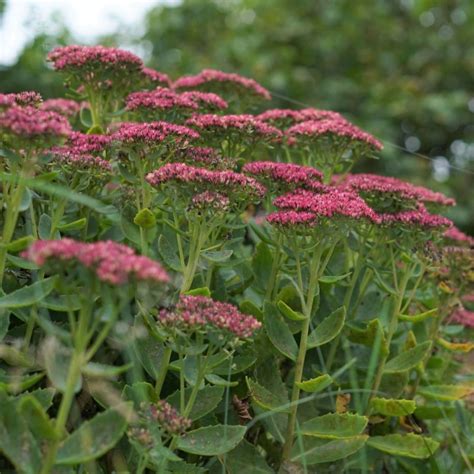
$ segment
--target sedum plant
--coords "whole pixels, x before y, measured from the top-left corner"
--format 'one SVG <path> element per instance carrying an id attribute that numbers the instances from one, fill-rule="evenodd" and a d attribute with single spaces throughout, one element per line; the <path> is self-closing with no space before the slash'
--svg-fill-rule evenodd
<path id="1" fill-rule="evenodd" d="M 140 58 L 127 51 L 103 47 L 68 46 L 54 49 L 48 57 L 55 69 L 65 75 L 70 98 L 43 99 L 36 93 L 0 94 L 1 209 L 0 278 L 0 471 L 34 473 L 89 472 L 225 473 L 408 472 L 472 472 L 474 459 L 472 402 L 473 382 L 466 357 L 474 348 L 474 239 L 458 230 L 442 213 L 454 200 L 438 192 L 390 177 L 352 172 L 360 158 L 375 156 L 383 144 L 336 112 L 310 108 L 299 110 L 261 109 L 271 94 L 251 79 L 210 69 L 172 81 L 166 74 L 146 68 Z"/>

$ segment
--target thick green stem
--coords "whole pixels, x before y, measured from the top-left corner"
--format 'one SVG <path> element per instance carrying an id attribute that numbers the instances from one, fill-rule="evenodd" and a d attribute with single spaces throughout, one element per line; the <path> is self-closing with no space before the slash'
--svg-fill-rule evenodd
<path id="1" fill-rule="evenodd" d="M 281 244 L 282 236 L 279 232 L 277 239 L 275 252 L 273 260 L 272 265 L 271 271 L 267 287 L 265 296 L 265 300 L 272 300 L 276 282 L 276 280 L 278 275 L 278 271 L 280 266 L 282 254 L 281 249 Z"/>
<path id="2" fill-rule="evenodd" d="M 305 359 L 306 357 L 308 336 L 311 322 L 312 311 L 314 300 L 318 286 L 319 272 L 320 262 L 323 248 L 320 244 L 315 251 L 310 266 L 310 276 L 306 301 L 303 309 L 303 313 L 306 319 L 304 321 L 302 326 L 298 353 L 295 368 L 295 372 L 292 390 L 290 412 L 288 418 L 288 422 L 285 443 L 283 449 L 283 460 L 289 459 L 293 443 L 300 392 L 298 385 L 302 380 Z M 300 274 L 298 280 L 302 282 L 302 277 Z M 304 292 L 304 288 L 301 287 L 299 291 Z M 295 253 L 298 254 L 298 248 L 295 248 Z"/>

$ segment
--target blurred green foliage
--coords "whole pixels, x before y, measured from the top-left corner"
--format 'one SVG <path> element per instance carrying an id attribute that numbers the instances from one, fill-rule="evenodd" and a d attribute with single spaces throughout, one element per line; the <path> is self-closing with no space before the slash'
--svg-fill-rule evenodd
<path id="1" fill-rule="evenodd" d="M 183 74 L 195 73 L 204 68 L 216 68 L 253 77 L 275 93 L 272 106 L 290 108 L 307 105 L 337 110 L 384 141 L 386 146 L 380 161 L 365 163 L 358 169 L 406 178 L 427 185 L 457 198 L 459 206 L 449 214 L 464 231 L 474 233 L 474 63 L 474 3 L 470 0 L 393 0 L 336 0 L 329 2 L 322 0 L 214 0 L 185 0 L 174 5 L 157 5 L 147 13 L 143 33 L 123 32 L 99 40 L 106 43 L 136 48 L 150 66 L 176 77 Z M 15 64 L 0 71 L 0 91 L 35 89 L 47 96 L 64 95 L 60 78 L 45 66 L 44 55 L 53 45 L 71 43 L 73 39 L 65 28 L 53 38 L 45 31 L 27 45 Z M 404 152 L 398 146 L 438 159 L 434 162 Z M 471 173 L 447 169 L 448 162 Z"/>

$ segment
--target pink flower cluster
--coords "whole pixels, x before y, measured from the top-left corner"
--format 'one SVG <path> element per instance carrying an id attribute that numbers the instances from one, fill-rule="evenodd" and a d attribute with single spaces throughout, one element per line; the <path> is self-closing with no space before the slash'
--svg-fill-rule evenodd
<path id="1" fill-rule="evenodd" d="M 103 152 L 110 143 L 111 139 L 110 135 L 86 134 L 79 132 L 72 132 L 67 139 L 66 146 L 70 152 L 73 152 L 77 154 L 86 153 L 84 154 L 93 153 L 99 153 Z"/>
<path id="2" fill-rule="evenodd" d="M 268 161 L 258 161 L 245 164 L 242 170 L 245 173 L 254 176 L 258 179 L 268 180 L 296 186 L 305 187 L 316 181 L 319 185 L 324 175 L 319 171 L 309 166 L 305 166 L 289 163 L 283 163 Z"/>
<path id="3" fill-rule="evenodd" d="M 66 99 L 61 98 L 49 99 L 45 101 L 41 104 L 41 110 L 54 111 L 63 115 L 67 117 L 71 117 L 77 114 L 81 109 L 81 103 L 73 100 Z"/>
<path id="4" fill-rule="evenodd" d="M 95 170 L 108 173 L 112 173 L 112 167 L 109 162 L 97 156 L 94 156 L 90 154 L 78 153 L 73 149 L 66 147 L 57 147 L 50 150 L 51 151 L 54 161 L 62 165 L 66 165 L 74 168 L 90 170 L 96 169 Z"/>
<path id="5" fill-rule="evenodd" d="M 150 144 L 164 141 L 167 137 L 178 137 L 182 139 L 195 139 L 199 138 L 199 134 L 195 131 L 187 127 L 162 121 L 156 121 L 154 122 L 123 122 L 116 125 L 110 137 L 112 142 L 118 142 L 124 144 L 132 145 L 136 143 L 146 143 Z"/>
<path id="6" fill-rule="evenodd" d="M 157 71 L 151 68 L 145 67 L 143 67 L 141 72 L 147 80 L 160 85 L 160 86 L 169 87 L 171 86 L 171 81 L 167 74 Z"/>
<path id="7" fill-rule="evenodd" d="M 194 167 L 181 163 L 169 163 L 147 175 L 146 180 L 153 186 L 158 186 L 168 182 L 193 183 L 199 185 L 209 186 L 213 189 L 217 188 L 221 191 L 235 192 L 244 191 L 247 195 L 259 198 L 263 197 L 266 193 L 266 189 L 254 179 L 245 175 L 231 171 L 216 171 L 203 168 Z"/>
<path id="8" fill-rule="evenodd" d="M 193 330 L 205 329 L 210 326 L 222 330 L 229 332 L 239 338 L 247 338 L 252 336 L 255 331 L 261 327 L 261 323 L 251 316 L 240 313 L 235 306 L 228 303 L 220 302 L 204 296 L 191 296 L 181 295 L 179 301 L 173 310 L 162 309 L 158 315 L 158 320 L 163 326 L 170 327 L 175 327 Z"/>
<path id="9" fill-rule="evenodd" d="M 198 106 L 210 109 L 225 109 L 228 107 L 228 103 L 218 95 L 214 93 L 209 92 L 191 91 L 187 91 L 180 94 L 182 98 L 193 100 Z"/>
<path id="10" fill-rule="evenodd" d="M 59 240 L 47 240 L 35 242 L 21 255 L 41 267 L 47 264 L 56 263 L 65 264 L 65 268 L 74 268 L 74 263 L 78 263 L 91 270 L 95 273 L 99 280 L 112 285 L 122 285 L 132 280 L 165 283 L 169 281 L 168 275 L 159 263 L 143 256 L 136 255 L 134 249 L 112 241 L 101 241 L 93 243 L 84 243 L 67 238 Z"/>
<path id="11" fill-rule="evenodd" d="M 277 211 L 270 214 L 265 219 L 271 224 L 287 227 L 287 226 L 291 227 L 300 226 L 311 227 L 315 226 L 317 222 L 317 218 L 316 214 L 309 212 L 304 211 L 287 210 Z"/>
<path id="12" fill-rule="evenodd" d="M 180 415 L 176 409 L 164 400 L 160 400 L 155 404 L 150 405 L 149 410 L 152 421 L 157 422 L 162 427 L 164 431 L 171 435 L 178 435 L 183 434 L 186 430 L 190 428 L 192 424 L 192 420 Z"/>
<path id="13" fill-rule="evenodd" d="M 279 208 L 300 211 L 306 211 L 321 217 L 330 218 L 334 216 L 341 216 L 356 220 L 367 219 L 375 223 L 380 223 L 380 217 L 356 194 L 352 192 L 339 190 L 333 188 L 322 194 L 316 194 L 309 191 L 299 190 L 279 197 L 274 200 L 274 205 Z"/>
<path id="14" fill-rule="evenodd" d="M 354 174 L 347 176 L 345 180 L 340 186 L 343 188 L 348 188 L 357 191 L 372 193 L 397 195 L 405 199 L 448 206 L 456 205 L 454 199 L 449 198 L 444 195 L 421 186 L 416 186 L 412 184 L 395 178 L 371 174 Z"/>
<path id="15" fill-rule="evenodd" d="M 381 150 L 383 147 L 382 143 L 368 133 L 363 131 L 354 125 L 345 120 L 313 120 L 302 122 L 291 127 L 286 132 L 287 136 L 291 138 L 307 137 L 314 138 L 326 136 L 332 136 L 345 138 L 354 141 L 363 143 L 372 147 L 376 150 Z"/>
<path id="16" fill-rule="evenodd" d="M 152 91 L 136 92 L 130 93 L 126 99 L 126 108 L 129 110 L 145 109 L 174 110 L 178 109 L 197 110 L 199 107 L 198 103 L 190 97 L 187 97 L 170 89 L 158 87 L 158 88 Z"/>
<path id="17" fill-rule="evenodd" d="M 38 106 L 43 100 L 40 94 L 36 92 L 32 91 L 25 91 L 25 92 L 5 94 L 0 93 L 0 109 L 9 107 L 17 105 L 18 106 Z"/>
<path id="18" fill-rule="evenodd" d="M 142 68 L 143 64 L 141 59 L 132 53 L 121 49 L 98 46 L 89 46 L 69 45 L 71 46 L 60 47 L 56 48 L 49 53 L 47 58 L 53 65 L 56 70 L 63 70 L 79 68 L 87 66 L 99 65 L 107 69 L 116 69 L 125 70 L 132 68 L 139 70 Z"/>
<path id="19" fill-rule="evenodd" d="M 430 214 L 420 202 L 417 209 L 404 211 L 393 213 L 387 213 L 379 214 L 382 224 L 389 225 L 406 225 L 424 228 L 441 228 L 445 227 L 449 228 L 453 225 L 452 221 L 445 217 L 437 214 Z"/>
<path id="20" fill-rule="evenodd" d="M 257 115 L 257 119 L 280 126 L 289 125 L 302 122 L 309 121 L 329 120 L 344 121 L 343 116 L 338 113 L 333 111 L 323 110 L 312 108 L 307 108 L 305 109 L 296 110 L 290 109 L 271 109 Z"/>
<path id="21" fill-rule="evenodd" d="M 283 134 L 277 129 L 259 120 L 254 116 L 249 114 L 235 115 L 202 114 L 200 115 L 195 115 L 186 121 L 187 125 L 193 126 L 199 129 L 213 131 L 217 129 L 231 129 L 242 130 L 254 134 L 276 138 L 281 136 Z"/>
<path id="22" fill-rule="evenodd" d="M 191 206 L 195 209 L 204 210 L 202 211 L 210 210 L 213 212 L 218 211 L 222 212 L 227 211 L 230 205 L 230 201 L 228 197 L 221 193 L 210 191 L 205 191 L 192 197 Z"/>
<path id="23" fill-rule="evenodd" d="M 174 89 L 188 89 L 201 88 L 209 83 L 209 87 L 212 87 L 212 83 L 227 83 L 231 86 L 235 86 L 237 85 L 249 91 L 249 92 L 266 100 L 270 100 L 271 98 L 269 91 L 264 88 L 253 79 L 247 78 L 234 73 L 226 73 L 218 70 L 206 69 L 197 75 L 191 76 L 184 76 L 175 81 L 173 85 Z"/>
<path id="24" fill-rule="evenodd" d="M 473 328 L 474 328 L 474 312 L 461 307 L 457 309 L 456 309 L 451 316 L 451 320 L 462 325 L 466 327 Z"/>
<path id="25" fill-rule="evenodd" d="M 0 113 L 0 131 L 10 134 L 25 138 L 42 137 L 60 137 L 69 135 L 71 132 L 71 126 L 65 117 L 55 112 L 41 110 L 31 106 L 20 107 L 18 106 L 13 106 Z"/>
<path id="26" fill-rule="evenodd" d="M 471 247 L 474 247 L 474 238 L 460 231 L 457 227 L 453 226 L 445 231 L 443 236 L 446 240 L 457 242 L 461 244 L 465 244 Z"/>

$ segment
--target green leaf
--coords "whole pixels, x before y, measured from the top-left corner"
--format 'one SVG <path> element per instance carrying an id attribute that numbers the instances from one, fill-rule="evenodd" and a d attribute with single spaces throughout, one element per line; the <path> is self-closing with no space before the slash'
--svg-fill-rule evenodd
<path id="1" fill-rule="evenodd" d="M 239 308 L 242 313 L 254 316 L 257 320 L 262 321 L 263 319 L 263 313 L 259 307 L 256 304 L 249 300 L 245 300 L 241 302 L 240 301 Z"/>
<path id="2" fill-rule="evenodd" d="M 240 383 L 237 381 L 230 381 L 219 376 L 215 374 L 207 374 L 206 376 L 205 374 L 205 379 L 213 385 L 215 385 L 223 387 L 233 387 L 238 385 Z"/>
<path id="3" fill-rule="evenodd" d="M 18 268 L 26 269 L 31 270 L 35 270 L 39 269 L 39 266 L 34 263 L 20 257 L 11 255 L 7 255 L 7 260 L 14 266 Z"/>
<path id="4" fill-rule="evenodd" d="M 302 424 L 300 431 L 303 435 L 312 436 L 323 438 L 332 438 L 336 439 L 352 437 L 361 434 L 367 426 L 368 418 L 360 415 L 347 413 L 340 414 L 336 413 L 328 413 L 328 414 L 311 419 Z"/>
<path id="5" fill-rule="evenodd" d="M 56 338 L 50 337 L 44 343 L 42 352 L 44 361 L 44 365 L 49 379 L 55 388 L 62 392 L 66 390 L 69 371 L 71 360 L 71 351 L 60 343 Z M 82 378 L 79 376 L 75 386 L 74 392 L 76 393 L 81 389 L 82 383 Z"/>
<path id="6" fill-rule="evenodd" d="M 313 348 L 318 347 L 327 343 L 334 339 L 341 331 L 344 325 L 346 311 L 344 306 L 342 306 L 334 311 L 327 317 L 312 331 L 308 337 L 308 348 Z"/>
<path id="7" fill-rule="evenodd" d="M 292 461 L 299 462 L 297 461 L 304 462 L 308 465 L 331 462 L 346 458 L 355 453 L 364 446 L 368 438 L 368 435 L 360 435 L 350 438 L 333 440 L 323 444 L 321 444 L 321 440 L 313 440 L 305 442 L 305 448 L 303 452 L 300 452 L 300 448 L 297 443 L 293 448 L 292 455 L 293 453 Z"/>
<path id="8" fill-rule="evenodd" d="M 417 323 L 422 322 L 429 318 L 434 317 L 436 316 L 438 312 L 438 308 L 434 308 L 429 310 L 415 315 L 411 315 L 399 314 L 398 317 L 399 320 L 413 323 Z"/>
<path id="9" fill-rule="evenodd" d="M 411 414 L 415 411 L 416 407 L 416 403 L 412 400 L 398 399 L 389 399 L 376 397 L 371 400 L 370 407 L 372 413 L 380 414 L 386 416 L 405 416 Z"/>
<path id="10" fill-rule="evenodd" d="M 370 437 L 367 443 L 369 446 L 392 455 L 398 456 L 402 456 L 419 459 L 428 458 L 435 452 L 439 445 L 439 443 L 431 438 L 414 434 L 408 434 L 404 435 L 398 434 L 391 434 L 383 436 L 378 436 Z"/>
<path id="11" fill-rule="evenodd" d="M 41 403 L 32 395 L 21 397 L 18 404 L 18 408 L 20 415 L 24 417 L 25 420 L 28 420 L 28 427 L 35 437 L 40 441 L 45 439 L 52 440 L 56 439 L 57 436 L 53 422 L 48 416 Z"/>
<path id="12" fill-rule="evenodd" d="M 133 220 L 134 224 L 145 229 L 151 228 L 155 226 L 156 224 L 156 218 L 152 211 L 151 211 L 147 208 L 143 208 L 145 209 L 140 210 L 135 216 Z"/>
<path id="13" fill-rule="evenodd" d="M 255 446 L 251 444 L 244 439 L 238 446 L 228 453 L 225 459 L 226 472 L 229 474 L 271 474 L 275 472 L 267 465 L 264 459 Z"/>
<path id="14" fill-rule="evenodd" d="M 90 362 L 82 367 L 82 373 L 90 377 L 110 378 L 114 378 L 119 375 L 127 371 L 134 366 L 130 363 L 122 366 L 113 366 L 94 362 Z"/>
<path id="15" fill-rule="evenodd" d="M 188 417 L 194 421 L 196 421 L 214 410 L 222 400 L 225 388 L 217 386 L 206 386 L 199 391 L 198 391 L 195 402 Z M 176 391 L 167 398 L 166 401 L 179 410 L 180 406 L 180 391 Z M 188 400 L 191 394 L 192 387 L 185 389 L 185 399 Z"/>
<path id="16" fill-rule="evenodd" d="M 303 314 L 297 311 L 295 311 L 291 308 L 282 300 L 280 300 L 277 304 L 278 309 L 279 309 L 284 316 L 291 320 L 296 321 L 301 321 L 307 319 Z"/>
<path id="17" fill-rule="evenodd" d="M 7 399 L 4 395 L 0 393 L 0 451 L 15 467 L 17 472 L 27 474 L 37 474 L 42 461 L 42 454 L 38 445 L 32 434 L 28 428 L 28 420 L 19 414 L 15 401 Z"/>
<path id="18" fill-rule="evenodd" d="M 384 373 L 394 373 L 407 371 L 417 366 L 421 362 L 423 361 L 431 349 L 431 341 L 426 341 L 400 354 L 389 361 L 387 363 L 384 369 Z"/>
<path id="19" fill-rule="evenodd" d="M 329 275 L 323 276 L 319 278 L 319 282 L 324 283 L 330 284 L 335 283 L 344 279 L 348 277 L 351 273 L 350 272 L 342 275 Z"/>
<path id="20" fill-rule="evenodd" d="M 420 387 L 417 392 L 417 393 L 424 396 L 425 398 L 432 399 L 440 401 L 452 401 L 459 400 L 473 393 L 474 393 L 474 387 L 470 386 L 462 385 L 430 385 L 432 386 Z"/>
<path id="21" fill-rule="evenodd" d="M 58 278 L 57 276 L 53 276 L 16 290 L 7 295 L 0 297 L 0 309 L 4 308 L 8 309 L 19 308 L 33 305 L 39 302 L 53 290 Z"/>
<path id="22" fill-rule="evenodd" d="M 123 233 L 128 240 L 140 246 L 141 240 L 139 227 L 134 224 L 129 222 L 123 215 L 120 222 L 120 227 Z"/>
<path id="23" fill-rule="evenodd" d="M 27 188 L 26 187 L 23 191 L 20 204 L 18 208 L 20 212 L 24 212 L 25 211 L 31 206 L 32 199 L 32 195 L 31 191 Z"/>
<path id="24" fill-rule="evenodd" d="M 39 302 L 39 306 L 45 308 L 55 311 L 66 312 L 70 310 L 76 311 L 80 309 L 81 305 L 81 301 L 77 295 L 56 295 L 54 296 L 48 296 Z"/>
<path id="25" fill-rule="evenodd" d="M 87 219 L 85 218 L 81 218 L 66 224 L 59 225 L 57 226 L 58 230 L 63 231 L 71 231 L 83 229 L 86 225 L 87 223 Z"/>
<path id="26" fill-rule="evenodd" d="M 56 463 L 62 465 L 72 465 L 84 463 L 100 457 L 110 450 L 121 438 L 127 427 L 127 419 L 130 414 L 131 404 L 127 402 L 115 407 L 109 409 L 97 415 L 92 419 L 81 424 L 79 428 L 66 438 L 59 448 L 56 459 Z"/>
<path id="27" fill-rule="evenodd" d="M 271 252 L 267 244 L 262 241 L 257 244 L 252 262 L 252 267 L 255 278 L 255 284 L 262 289 L 266 289 L 271 273 L 272 267 L 273 257 Z"/>
<path id="28" fill-rule="evenodd" d="M 326 373 L 318 377 L 301 382 L 297 382 L 296 385 L 302 390 L 306 392 L 312 393 L 316 393 L 321 391 L 328 387 L 333 381 L 332 377 Z"/>
<path id="29" fill-rule="evenodd" d="M 259 384 L 248 377 L 246 377 L 247 386 L 248 386 L 251 398 L 256 405 L 265 410 L 269 410 L 277 412 L 289 412 L 289 407 L 281 404 L 279 397 Z"/>
<path id="30" fill-rule="evenodd" d="M 129 401 L 133 402 L 135 409 L 139 409 L 142 402 L 157 402 L 158 400 L 154 387 L 150 384 L 146 382 L 137 382 L 133 384 L 125 386 L 122 392 L 122 398 Z"/>
<path id="31" fill-rule="evenodd" d="M 169 241 L 163 233 L 158 240 L 158 249 L 163 260 L 170 268 L 176 271 L 181 271 L 181 264 L 175 248 Z"/>
<path id="32" fill-rule="evenodd" d="M 54 397 L 56 393 L 55 389 L 51 388 L 45 388 L 43 389 L 38 389 L 31 392 L 25 392 L 17 396 L 15 400 L 21 400 L 22 398 L 32 396 L 40 403 L 44 410 L 48 410 L 52 404 Z"/>
<path id="33" fill-rule="evenodd" d="M 49 215 L 48 215 L 44 213 L 40 216 L 38 224 L 38 235 L 41 240 L 47 240 L 51 238 L 51 233 L 52 221 Z"/>
<path id="34" fill-rule="evenodd" d="M 456 408 L 452 406 L 444 406 L 440 404 L 436 405 L 425 405 L 417 407 L 414 413 L 417 419 L 446 419 L 446 417 L 450 417 L 456 415 Z"/>
<path id="35" fill-rule="evenodd" d="M 226 261 L 232 256 L 233 252 L 233 250 L 227 249 L 225 250 L 201 252 L 201 256 L 207 260 L 214 263 L 221 263 Z"/>
<path id="36" fill-rule="evenodd" d="M 19 252 L 30 246 L 29 245 L 36 239 L 33 236 L 29 235 L 17 239 L 9 243 L 6 247 L 7 251 L 10 252 L 14 253 Z"/>
<path id="37" fill-rule="evenodd" d="M 188 453 L 206 456 L 216 456 L 221 455 L 235 448 L 241 442 L 247 429 L 243 426 L 221 425 L 214 425 L 201 428 L 187 433 L 178 439 L 177 445 L 177 449 L 181 450 Z"/>
<path id="38" fill-rule="evenodd" d="M 385 336 L 381 322 L 377 319 L 372 319 L 374 320 L 369 321 L 364 329 L 359 328 L 354 326 L 348 326 L 348 334 L 347 336 L 350 341 L 354 343 L 372 347 L 374 344 L 378 333 L 383 335 L 381 343 L 380 350 L 382 355 L 388 355 L 388 349 Z"/>
<path id="39" fill-rule="evenodd" d="M 183 294 L 187 295 L 196 296 L 200 296 L 211 297 L 211 293 L 210 289 L 206 287 L 201 287 L 203 288 L 196 288 L 188 291 Z"/>
<path id="40" fill-rule="evenodd" d="M 296 361 L 298 350 L 298 346 L 289 328 L 280 315 L 274 304 L 266 302 L 264 306 L 264 327 L 268 337 L 273 345 L 281 354 L 294 361 Z"/>
<path id="41" fill-rule="evenodd" d="M 0 309 L 0 342 L 2 341 L 5 336 L 8 332 L 10 321 L 10 312 L 3 309 Z"/>

